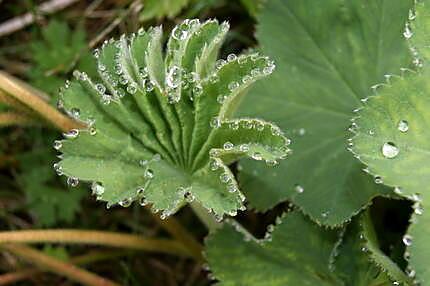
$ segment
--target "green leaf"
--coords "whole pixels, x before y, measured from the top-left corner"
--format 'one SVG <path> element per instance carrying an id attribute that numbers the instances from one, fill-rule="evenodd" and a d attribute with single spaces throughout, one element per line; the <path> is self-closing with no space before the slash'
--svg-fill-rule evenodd
<path id="1" fill-rule="evenodd" d="M 416 277 L 417 282 L 425 285 L 430 282 L 430 270 L 428 266 L 430 254 L 430 250 L 427 245 L 430 232 L 430 223 L 428 187 L 430 173 L 429 160 L 430 148 L 428 126 L 430 119 L 429 109 L 430 105 L 430 91 L 428 83 L 430 72 L 428 65 L 428 39 L 429 30 L 428 26 L 430 11 L 427 6 L 422 3 L 417 3 L 415 12 L 411 11 L 411 20 L 417 19 L 406 25 L 404 34 L 406 38 L 410 38 L 415 58 L 414 62 L 417 66 L 418 72 L 406 71 L 400 76 L 392 76 L 383 86 L 375 96 L 370 97 L 356 119 L 356 134 L 352 139 L 353 146 L 352 151 L 357 154 L 362 162 L 368 165 L 369 172 L 386 185 L 395 187 L 395 192 L 414 201 L 414 212 L 411 218 L 408 233 L 404 236 L 403 241 L 407 247 L 405 258 L 410 258 L 407 274 L 411 277 Z"/>
<path id="2" fill-rule="evenodd" d="M 92 188 L 98 199 L 108 202 L 108 206 L 116 204 L 127 206 L 138 199 L 141 205 L 151 204 L 154 211 L 162 211 L 161 218 L 171 215 L 188 202 L 195 200 L 219 218 L 226 214 L 235 215 L 238 209 L 244 209 L 244 195 L 240 192 L 233 174 L 227 166 L 242 157 L 266 161 L 268 165 L 275 165 L 287 155 L 289 142 L 278 127 L 269 122 L 258 119 L 233 119 L 231 114 L 242 97 L 245 89 L 258 79 L 270 74 L 274 67 L 273 61 L 257 54 L 236 56 L 232 55 L 215 63 L 219 48 L 228 29 L 228 24 L 211 20 L 201 24 L 198 20 L 186 20 L 173 29 L 163 56 L 162 27 L 151 28 L 147 31 L 140 29 L 138 33 L 105 42 L 101 48 L 94 53 L 98 61 L 99 78 L 91 79 L 87 74 L 75 71 L 75 80 L 68 82 L 62 92 L 59 104 L 71 115 L 88 124 L 88 129 L 72 130 L 64 135 L 67 140 L 56 141 L 57 149 L 62 151 L 62 160 L 55 166 L 58 173 L 68 176 L 68 182 L 73 186 L 80 180 L 92 182 Z"/>
<path id="3" fill-rule="evenodd" d="M 18 174 L 17 179 L 26 195 L 28 206 L 30 211 L 36 218 L 37 225 L 44 226 L 52 226 L 62 222 L 72 222 L 76 214 L 80 209 L 80 202 L 85 194 L 84 189 L 78 188 L 72 192 L 67 192 L 61 184 L 59 183 L 54 171 L 50 167 L 53 155 L 46 149 L 34 150 L 30 153 L 26 153 L 20 156 L 20 160 L 22 168 L 22 173 Z"/>
<path id="4" fill-rule="evenodd" d="M 363 251 L 365 245 L 361 235 L 361 229 L 357 219 L 347 226 L 347 230 L 335 230 L 323 229 L 304 217 L 298 210 L 277 219 L 276 225 L 270 225 L 264 239 L 256 239 L 236 222 L 225 223 L 222 228 L 209 235 L 206 241 L 206 256 L 214 278 L 220 281 L 220 285 L 256 286 L 263 285 L 329 285 L 370 286 L 393 285 L 387 275 L 369 258 L 367 249 Z"/>
<path id="5" fill-rule="evenodd" d="M 367 211 L 361 215 L 359 220 L 361 228 L 360 237 L 363 241 L 363 245 L 362 250 L 368 252 L 372 261 L 383 271 L 385 271 L 390 278 L 398 283 L 403 283 L 407 285 L 412 285 L 412 281 L 407 276 L 399 267 L 396 263 L 391 260 L 387 255 L 383 253 L 379 246 L 378 238 L 372 223 L 370 216 L 369 211 Z"/>
<path id="6" fill-rule="evenodd" d="M 361 170 L 362 166 L 347 150 L 348 129 L 353 110 L 361 105 L 360 99 L 365 98 L 370 92 L 370 87 L 382 80 L 385 73 L 395 72 L 409 64 L 409 54 L 402 36 L 404 26 L 412 1 L 364 1 L 358 0 L 348 1 L 330 0 L 319 6 L 310 0 L 274 0 L 268 2 L 258 18 L 257 36 L 263 52 L 275 58 L 278 69 L 270 79 L 264 81 L 246 97 L 240 111 L 241 115 L 257 114 L 278 123 L 292 140 L 291 148 L 294 152 L 288 161 L 281 164 L 274 170 L 266 170 L 250 161 L 241 162 L 243 170 L 240 174 L 240 181 L 252 206 L 263 212 L 286 199 L 291 200 L 315 221 L 333 226 L 342 224 L 367 205 L 372 197 L 388 193 L 385 189 L 376 186 Z"/>
<path id="7" fill-rule="evenodd" d="M 63 84 L 65 75 L 69 72 L 73 65 L 75 64 L 81 69 L 92 74 L 94 69 L 90 68 L 95 64 L 89 53 L 86 41 L 86 31 L 79 27 L 74 30 L 70 29 L 66 22 L 51 20 L 48 25 L 41 30 L 41 39 L 31 42 L 30 47 L 33 66 L 29 71 L 28 75 L 32 84 L 48 93 L 53 95 L 57 93 L 59 87 Z"/>
<path id="8" fill-rule="evenodd" d="M 243 285 L 251 286 L 268 285 L 274 286 L 279 285 L 342 285 L 336 276 L 330 271 L 328 262 L 337 239 L 336 231 L 325 230 L 305 219 L 298 211 L 286 214 L 283 218 L 279 218 L 276 227 L 270 226 L 268 234 L 264 240 L 257 240 L 238 225 L 225 223 L 222 228 L 209 236 L 206 241 L 206 255 L 212 273 L 224 286 Z"/>
<path id="9" fill-rule="evenodd" d="M 155 19 L 159 20 L 165 17 L 170 18 L 174 18 L 191 0 L 145 0 L 144 3 L 143 10 L 140 16 L 140 20 L 145 21 Z"/>
<path id="10" fill-rule="evenodd" d="M 338 247 L 334 251 L 332 268 L 339 277 L 344 281 L 344 285 L 355 286 L 365 286 L 400 285 L 393 282 L 399 283 L 403 280 L 395 280 L 391 281 L 384 269 L 379 267 L 375 264 L 373 259 L 369 258 L 369 251 L 377 250 L 378 254 L 371 253 L 370 255 L 379 255 L 384 256 L 379 250 L 374 240 L 366 242 L 367 237 L 362 232 L 362 228 L 358 219 L 356 219 L 350 224 L 349 224 L 344 235 L 341 240 Z M 375 248 L 370 249 L 369 245 Z"/>

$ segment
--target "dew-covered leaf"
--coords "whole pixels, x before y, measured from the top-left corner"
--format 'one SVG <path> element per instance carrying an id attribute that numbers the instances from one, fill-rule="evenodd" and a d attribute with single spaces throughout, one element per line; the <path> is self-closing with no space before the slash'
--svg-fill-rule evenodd
<path id="1" fill-rule="evenodd" d="M 428 238 L 430 234 L 430 214 L 427 210 L 430 206 L 429 184 L 430 172 L 430 134 L 429 130 L 430 116 L 430 89 L 428 83 L 430 72 L 428 60 L 429 26 L 429 7 L 422 3 L 417 3 L 416 11 L 411 11 L 411 20 L 416 20 L 411 23 L 407 23 L 404 33 L 411 42 L 411 49 L 414 53 L 414 62 L 417 66 L 417 71 L 406 71 L 400 76 L 392 76 L 376 95 L 369 98 L 363 109 L 359 112 L 356 121 L 357 126 L 356 135 L 352 138 L 353 146 L 352 151 L 360 156 L 360 160 L 367 165 L 370 173 L 385 184 L 394 187 L 397 194 L 408 198 L 414 201 L 412 216 L 407 234 L 403 238 L 403 242 L 406 246 L 405 258 L 409 258 L 408 275 L 423 285 L 430 283 L 430 271 L 429 265 L 430 250 L 428 246 Z"/>
<path id="2" fill-rule="evenodd" d="M 220 46 L 228 29 L 228 23 L 219 24 L 214 19 L 201 24 L 198 20 L 187 20 L 173 28 L 164 54 L 161 27 L 156 27 L 114 40 L 107 41 L 93 53 L 97 57 L 98 78 L 91 78 L 85 73 L 74 71 L 74 81 L 67 82 L 61 93 L 60 106 L 70 115 L 86 123 L 88 127 L 82 130 L 72 130 L 64 135 L 65 140 L 56 141 L 56 149 L 63 153 L 60 162 L 55 165 L 57 172 L 68 176 L 69 185 L 76 185 L 80 180 L 92 182 L 92 189 L 97 198 L 107 202 L 108 206 L 116 204 L 128 206 L 137 199 L 141 205 L 151 204 L 154 211 L 162 211 L 162 219 L 172 214 L 185 204 L 195 200 L 220 218 L 225 214 L 235 215 L 238 209 L 244 209 L 244 197 L 228 165 L 245 156 L 258 160 L 265 160 L 268 165 L 275 165 L 287 155 L 289 141 L 275 124 L 258 119 L 234 119 L 231 115 L 246 88 L 259 79 L 272 73 L 275 64 L 267 58 L 256 54 L 244 56 L 229 55 L 227 59 L 215 63 Z"/>
<path id="3" fill-rule="evenodd" d="M 390 279 L 385 268 L 378 267 L 375 262 L 371 259 L 370 255 L 375 255 L 369 247 L 369 243 L 363 233 L 358 219 L 355 219 L 352 223 L 347 226 L 345 233 L 341 238 L 339 245 L 332 254 L 333 260 L 332 269 L 344 283 L 344 285 L 353 286 L 373 286 L 410 285 L 408 284 L 400 284 L 401 281 L 407 281 L 407 279 L 403 280 Z M 377 247 L 373 240 L 371 245 Z M 378 255 L 383 255 L 378 249 Z"/>
<path id="4" fill-rule="evenodd" d="M 361 229 L 356 219 L 344 230 L 331 230 L 322 228 L 303 216 L 299 211 L 293 211 L 277 219 L 276 225 L 270 225 L 264 239 L 256 239 L 242 227 L 235 222 L 225 223 L 222 228 L 209 235 L 206 241 L 206 255 L 212 275 L 219 281 L 219 285 L 237 286 L 282 285 L 335 285 L 362 286 L 401 285 L 393 283 L 382 269 L 377 267 L 370 258 L 367 251 L 363 251 L 364 242 L 360 234 Z"/>
<path id="5" fill-rule="evenodd" d="M 319 6 L 313 0 L 294 0 L 290 1 L 274 0 L 267 3 L 258 18 L 257 36 L 263 52 L 274 57 L 278 68 L 272 77 L 258 84 L 245 99 L 240 110 L 241 115 L 257 114 L 278 123 L 292 140 L 291 148 L 294 152 L 288 161 L 283 163 L 275 170 L 265 170 L 250 160 L 241 162 L 243 170 L 240 174 L 240 181 L 253 207 L 264 211 L 289 198 L 317 222 L 330 225 L 338 225 L 349 219 L 367 204 L 371 198 L 386 191 L 375 185 L 365 173 L 361 171 L 362 166 L 347 150 L 348 129 L 351 124 L 350 119 L 353 115 L 353 110 L 361 105 L 360 99 L 369 95 L 371 86 L 382 81 L 385 73 L 395 72 L 409 64 L 409 53 L 402 35 L 404 27 L 412 1 L 392 0 L 363 1 L 359 0 L 348 1 L 330 0 Z"/>

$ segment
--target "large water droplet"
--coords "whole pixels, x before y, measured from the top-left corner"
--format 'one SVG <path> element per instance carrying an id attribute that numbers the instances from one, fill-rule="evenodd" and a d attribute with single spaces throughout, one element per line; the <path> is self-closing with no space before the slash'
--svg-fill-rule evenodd
<path id="1" fill-rule="evenodd" d="M 394 158 L 399 154 L 399 150 L 397 146 L 394 143 L 390 142 L 386 142 L 388 143 L 384 143 L 382 147 L 382 152 L 383 156 L 390 159 Z"/>
<path id="2" fill-rule="evenodd" d="M 407 132 L 409 129 L 409 125 L 407 121 L 405 120 L 400 120 L 398 124 L 398 130 L 401 132 Z"/>
<path id="3" fill-rule="evenodd" d="M 237 59 L 237 56 L 234 54 L 229 54 L 227 57 L 227 61 L 230 62 L 231 62 Z"/>
<path id="4" fill-rule="evenodd" d="M 214 117 L 210 122 L 210 126 L 213 128 L 219 128 L 221 125 L 221 121 L 218 117 Z"/>

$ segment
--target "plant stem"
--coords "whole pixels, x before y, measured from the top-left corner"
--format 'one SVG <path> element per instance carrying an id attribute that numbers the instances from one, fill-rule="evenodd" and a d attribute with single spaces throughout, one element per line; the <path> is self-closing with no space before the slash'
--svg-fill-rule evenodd
<path id="1" fill-rule="evenodd" d="M 194 212 L 200 220 L 208 229 L 211 232 L 221 227 L 222 224 L 216 221 L 214 217 L 210 214 L 208 213 L 206 209 L 199 204 L 199 203 L 194 201 L 194 202 L 189 203 Z"/>
<path id="2" fill-rule="evenodd" d="M 160 219 L 158 215 L 153 213 L 154 212 L 149 211 L 160 225 L 162 227 L 170 234 L 179 241 L 181 241 L 190 251 L 194 257 L 200 257 L 199 261 L 203 261 L 202 253 L 203 247 L 181 224 L 173 217 L 164 220 Z"/>
<path id="3" fill-rule="evenodd" d="M 0 126 L 1 126 L 21 125 L 26 126 L 33 125 L 36 123 L 34 119 L 34 118 L 29 117 L 26 115 L 14 112 L 2 112 L 4 113 L 0 113 Z"/>
<path id="4" fill-rule="evenodd" d="M 110 259 L 126 255 L 129 252 L 123 251 L 119 251 L 101 252 L 97 251 L 97 252 L 85 254 L 80 256 L 72 257 L 68 262 L 79 265 L 85 265 L 94 262 Z M 23 269 L 13 272 L 0 275 L 0 285 L 5 285 L 15 283 L 19 281 L 24 280 L 44 272 L 44 269 L 28 268 L 27 269 Z"/>
<path id="5" fill-rule="evenodd" d="M 44 99 L 46 95 L 20 80 L 0 70 L 0 89 L 4 91 L 9 95 L 36 112 L 42 117 L 62 131 L 68 131 L 74 128 L 84 128 L 83 124 L 75 121 L 61 113 L 47 103 Z"/>
<path id="6" fill-rule="evenodd" d="M 95 286 L 119 286 L 119 285 L 105 278 L 101 277 L 86 270 L 80 268 L 71 264 L 58 260 L 39 251 L 34 249 L 27 246 L 16 244 L 5 244 L 0 247 L 27 261 L 34 264 L 38 267 L 45 269 L 56 274 L 61 274 L 68 278 L 72 280 L 80 283 L 84 285 Z"/>
<path id="7" fill-rule="evenodd" d="M 192 256 L 188 249 L 181 243 L 177 241 L 164 239 L 153 239 L 143 238 L 137 235 L 121 234 L 112 232 L 72 230 L 63 229 L 61 230 L 25 230 L 0 232 L 0 245 L 3 243 L 13 243 L 17 242 L 28 243 L 57 243 L 80 244 L 91 244 L 125 248 L 139 250 L 151 251 L 183 256 Z M 196 259 L 200 259 L 200 257 L 196 257 Z"/>

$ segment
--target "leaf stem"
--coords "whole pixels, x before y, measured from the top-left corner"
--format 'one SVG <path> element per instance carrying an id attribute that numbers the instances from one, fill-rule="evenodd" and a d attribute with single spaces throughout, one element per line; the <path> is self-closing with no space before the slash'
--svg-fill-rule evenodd
<path id="1" fill-rule="evenodd" d="M 16 244 L 4 244 L 0 247 L 27 261 L 34 264 L 38 267 L 45 269 L 56 274 L 61 274 L 66 277 L 72 280 L 80 283 L 84 285 L 95 286 L 119 286 L 119 285 L 105 278 L 99 276 L 86 270 L 80 268 L 72 264 L 67 263 L 56 259 L 30 247 L 22 245 Z"/>
<path id="2" fill-rule="evenodd" d="M 126 255 L 129 252 L 123 251 L 115 251 L 105 252 L 98 251 L 92 253 L 92 252 L 78 256 L 70 258 L 69 262 L 73 264 L 82 265 L 91 264 L 89 263 L 105 260 L 114 258 Z M 22 269 L 12 272 L 0 275 L 0 285 L 5 285 L 15 283 L 19 281 L 24 280 L 44 272 L 44 269 L 30 268 L 25 268 L 27 269 Z"/>
<path id="3" fill-rule="evenodd" d="M 203 207 L 197 202 L 194 201 L 189 204 L 196 215 L 200 220 L 207 228 L 210 232 L 211 232 L 221 227 L 221 223 L 217 222 L 213 216 Z"/>
<path id="4" fill-rule="evenodd" d="M 173 217 L 164 220 L 160 219 L 158 215 L 153 213 L 154 212 L 149 211 L 160 226 L 166 230 L 170 234 L 179 241 L 183 243 L 189 250 L 193 255 L 194 257 L 199 258 L 199 261 L 203 261 L 203 257 L 202 254 L 203 250 L 203 246 L 189 233 L 187 229 L 186 229 Z"/>
<path id="5" fill-rule="evenodd" d="M 152 252 L 158 252 L 183 256 L 192 256 L 188 249 L 181 243 L 177 241 L 164 239 L 151 239 L 145 238 L 135 235 L 123 234 L 111 232 L 60 229 L 58 230 L 30 230 L 8 231 L 0 232 L 0 245 L 3 243 L 14 243 L 18 242 L 25 243 L 57 243 L 80 244 L 86 244 L 99 245 L 149 251 Z M 200 257 L 196 257 L 196 259 L 200 259 Z"/>
<path id="6" fill-rule="evenodd" d="M 0 126 L 23 125 L 22 126 L 36 125 L 35 124 L 35 119 L 27 116 L 27 115 L 22 114 L 14 112 L 2 112 L 4 113 L 0 113 Z"/>
<path id="7" fill-rule="evenodd" d="M 35 111 L 43 118 L 64 132 L 74 128 L 82 128 L 85 126 L 81 123 L 77 122 L 58 111 L 47 103 L 44 99 L 48 96 L 32 87 L 26 83 L 0 70 L 0 89 L 7 93 L 10 96 L 14 98 L 24 105 Z"/>

